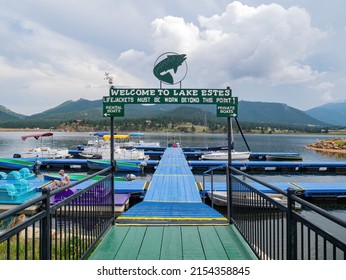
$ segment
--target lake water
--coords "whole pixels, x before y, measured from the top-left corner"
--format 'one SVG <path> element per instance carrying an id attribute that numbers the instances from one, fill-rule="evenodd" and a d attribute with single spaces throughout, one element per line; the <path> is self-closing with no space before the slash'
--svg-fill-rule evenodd
<path id="1" fill-rule="evenodd" d="M 304 161 L 346 161 L 346 155 L 328 155 L 305 149 L 304 146 L 323 139 L 338 137 L 327 135 L 300 135 L 284 134 L 280 135 L 268 134 L 250 134 L 245 136 L 247 142 L 252 152 L 296 152 L 302 155 Z M 146 133 L 142 140 L 151 141 L 160 141 L 162 146 L 167 146 L 167 142 L 172 142 L 173 138 L 183 146 L 198 146 L 205 147 L 227 145 L 226 134 L 176 134 L 154 133 Z M 29 134 L 34 134 L 34 132 L 0 132 L 0 157 L 11 157 L 16 153 L 21 152 L 26 149 L 35 147 L 41 144 L 32 138 L 22 142 L 21 136 Z M 70 149 L 75 149 L 77 145 L 86 143 L 90 138 L 89 133 L 67 132 L 54 132 L 53 143 L 54 147 L 66 147 Z M 235 135 L 234 138 L 236 150 L 242 151 L 247 149 L 245 143 L 240 135 Z M 45 140 L 44 143 L 51 143 Z M 127 134 L 125 133 L 119 132 L 119 134 Z"/>
<path id="2" fill-rule="evenodd" d="M 305 149 L 304 146 L 326 138 L 334 138 L 338 136 L 322 135 L 284 135 L 253 134 L 249 135 L 244 135 L 252 152 L 292 152 L 299 153 L 303 157 L 303 161 L 312 162 L 346 161 L 346 155 L 324 154 L 310 150 Z M 159 141 L 162 146 L 167 146 L 167 143 L 172 142 L 173 138 L 183 146 L 188 147 L 195 146 L 206 147 L 227 145 L 226 134 L 176 134 L 154 133 L 146 133 L 142 139 L 146 141 Z M 21 136 L 34 133 L 12 132 L 0 132 L 0 157 L 11 157 L 16 153 L 20 153 L 26 149 L 35 147 L 41 144 L 33 139 L 21 140 Z M 255 175 L 260 177 L 261 180 L 269 182 L 287 181 L 292 182 L 342 182 L 346 183 L 345 175 Z M 90 138 L 89 133 L 67 132 L 54 132 L 54 136 L 53 143 L 54 147 L 74 149 L 79 145 L 87 143 Z M 337 216 L 346 220 L 346 204 L 330 205 L 319 205 Z M 246 150 L 246 146 L 240 134 L 234 136 L 236 150 L 241 151 Z M 149 178 L 137 178 L 140 180 L 146 180 Z M 345 232 L 341 232 L 341 236 L 346 236 Z M 308 213 L 304 215 L 308 216 L 312 214 Z M 127 134 L 120 132 L 117 134 Z"/>

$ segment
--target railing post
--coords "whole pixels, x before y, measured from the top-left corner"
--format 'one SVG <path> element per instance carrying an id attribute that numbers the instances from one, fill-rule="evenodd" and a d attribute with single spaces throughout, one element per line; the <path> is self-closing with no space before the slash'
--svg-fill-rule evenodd
<path id="1" fill-rule="evenodd" d="M 230 173 L 230 168 L 232 165 L 232 152 L 233 148 L 232 129 L 232 121 L 230 117 L 227 117 L 227 125 L 228 137 L 227 135 L 228 141 L 228 160 L 226 176 L 227 192 L 227 218 L 229 222 L 230 223 L 231 223 L 232 217 L 232 184 L 230 176 L 231 172 Z"/>
<path id="2" fill-rule="evenodd" d="M 227 218 L 229 222 L 230 223 L 231 223 L 232 215 L 232 191 L 231 178 L 230 173 L 231 175 L 230 166 L 229 164 L 226 164 L 226 177 L 227 195 Z"/>
<path id="3" fill-rule="evenodd" d="M 211 172 L 211 207 L 214 208 L 214 201 L 213 203 L 214 199 L 214 189 L 213 176 L 214 172 L 213 174 L 213 169 Z"/>
<path id="4" fill-rule="evenodd" d="M 206 187 L 205 182 L 205 175 L 203 172 L 203 192 L 204 190 L 203 199 L 203 203 L 205 203 L 206 194 L 205 187 Z"/>
<path id="5" fill-rule="evenodd" d="M 40 240 L 40 255 L 42 260 L 51 260 L 51 224 L 50 219 L 51 221 L 50 212 L 50 190 L 48 187 L 42 189 L 42 193 L 45 197 L 43 201 L 42 202 L 42 209 L 45 213 L 45 214 L 42 220 L 42 224 Z"/>
<path id="6" fill-rule="evenodd" d="M 112 221 L 112 225 L 116 224 L 115 223 L 115 209 L 114 190 L 115 186 L 114 185 L 115 173 L 116 163 L 114 159 L 114 117 L 111 117 L 110 123 L 111 143 L 111 154 L 110 158 L 111 164 L 111 200 L 113 217 Z"/>
<path id="7" fill-rule="evenodd" d="M 294 210 L 294 203 L 295 203 L 292 199 L 292 194 L 293 196 L 295 192 L 293 188 L 288 188 L 287 191 L 287 207 L 288 205 L 287 214 L 287 260 L 296 260 L 297 258 L 297 222 L 294 218 L 293 220 L 292 214 Z"/>

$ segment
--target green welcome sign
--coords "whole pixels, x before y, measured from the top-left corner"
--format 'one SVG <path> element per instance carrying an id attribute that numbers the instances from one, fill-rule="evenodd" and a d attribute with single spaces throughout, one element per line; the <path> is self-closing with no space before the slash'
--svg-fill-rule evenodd
<path id="1" fill-rule="evenodd" d="M 195 104 L 217 104 L 217 117 L 237 117 L 238 97 L 232 97 L 232 93 L 231 89 L 184 89 L 178 88 L 174 89 L 142 88 L 127 88 L 129 89 L 118 88 L 111 86 L 109 90 L 109 95 L 103 97 L 103 115 L 106 117 L 119 117 L 124 116 L 124 104 L 186 104 L 190 105 Z M 154 74 L 159 80 L 168 84 L 172 84 L 182 81 L 173 77 L 173 74 L 177 73 L 182 64 L 186 62 L 186 55 L 180 55 L 173 53 L 160 61 L 155 63 L 153 71 Z M 186 72 L 183 76 L 183 79 L 186 75 Z"/>

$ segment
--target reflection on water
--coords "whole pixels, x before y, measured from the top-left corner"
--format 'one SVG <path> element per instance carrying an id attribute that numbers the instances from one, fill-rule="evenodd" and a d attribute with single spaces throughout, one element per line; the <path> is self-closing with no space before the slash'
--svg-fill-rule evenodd
<path id="1" fill-rule="evenodd" d="M 332 138 L 336 137 L 334 136 L 282 134 L 278 135 L 269 134 L 247 134 L 245 138 L 252 152 L 291 152 L 300 153 L 303 157 L 303 161 L 326 161 L 345 160 L 346 155 L 326 154 L 303 148 L 307 145 L 323 139 Z M 159 141 L 162 146 L 167 146 L 173 139 L 184 147 L 202 147 L 223 146 L 227 145 L 227 134 L 209 134 L 203 133 L 199 134 L 187 133 L 145 133 L 142 140 L 147 141 Z M 34 132 L 0 132 L 0 157 L 12 157 L 15 152 L 22 151 L 24 146 L 32 147 L 39 143 L 34 141 L 22 141 L 20 136 L 36 133 Z M 86 144 L 91 137 L 88 132 L 54 132 L 53 143 L 54 147 L 66 147 L 70 149 L 75 149 L 77 145 Z M 234 135 L 235 149 L 239 151 L 243 151 L 247 150 L 245 143 L 240 135 Z M 125 134 L 128 132 L 118 132 L 118 134 Z"/>
<path id="2" fill-rule="evenodd" d="M 330 158 L 337 159 L 345 160 L 346 158 L 346 153 L 329 152 L 320 151 L 315 151 L 318 153 L 322 154 L 322 155 Z"/>

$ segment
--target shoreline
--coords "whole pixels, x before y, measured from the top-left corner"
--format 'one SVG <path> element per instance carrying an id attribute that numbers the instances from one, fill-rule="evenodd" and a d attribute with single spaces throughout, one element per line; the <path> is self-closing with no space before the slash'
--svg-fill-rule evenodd
<path id="1" fill-rule="evenodd" d="M 41 129 L 25 128 L 0 128 L 0 132 L 49 132 L 54 131 L 59 132 L 63 130 L 55 129 L 54 130 L 48 129 Z"/>
<path id="2" fill-rule="evenodd" d="M 306 147 L 303 148 L 316 151 L 321 152 L 329 153 L 333 153 L 346 154 L 346 150 L 335 149 L 331 149 L 319 148 L 304 146 Z"/>
<path id="3" fill-rule="evenodd" d="M 17 132 L 26 131 L 30 132 L 39 131 L 46 131 L 50 129 L 38 129 L 26 128 L 28 129 L 24 128 L 0 128 L 0 132 Z"/>

